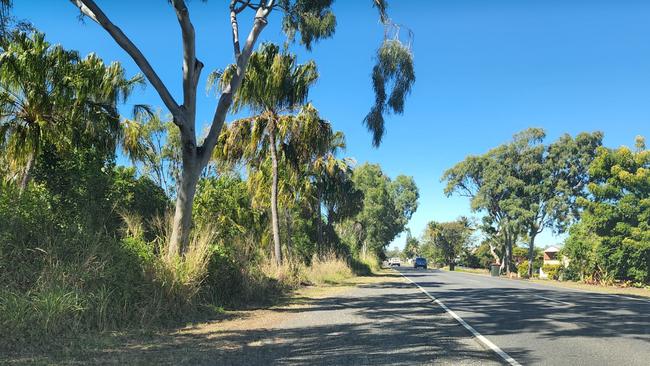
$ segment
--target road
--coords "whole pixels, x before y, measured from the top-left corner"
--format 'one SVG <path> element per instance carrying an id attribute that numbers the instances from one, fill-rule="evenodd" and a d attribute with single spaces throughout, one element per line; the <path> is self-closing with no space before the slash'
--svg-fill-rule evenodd
<path id="1" fill-rule="evenodd" d="M 236 312 L 223 319 L 165 331 L 152 335 L 117 335 L 109 340 L 90 342 L 79 352 L 64 351 L 45 355 L 0 355 L 0 363 L 18 364 L 185 365 L 349 365 L 503 365 L 508 363 L 490 345 L 512 359 L 512 365 L 650 365 L 650 302 L 634 298 L 583 292 L 473 274 L 402 268 L 370 277 L 357 278 L 353 284 L 303 288 L 286 303 L 271 308 Z"/>
<path id="2" fill-rule="evenodd" d="M 474 274 L 436 270 L 418 270 L 402 267 L 398 271 L 431 296 L 441 302 L 468 325 L 521 365 L 650 365 L 650 300 L 628 296 L 611 295 L 547 286 L 523 281 L 503 279 Z"/>
<path id="3" fill-rule="evenodd" d="M 283 313 L 282 320 L 263 329 L 248 329 L 242 332 L 238 341 L 245 340 L 249 347 L 220 355 L 219 365 L 404 365 L 502 365 L 502 361 L 498 356 L 484 347 L 441 308 L 433 305 L 430 299 L 415 286 L 396 273 L 381 275 L 371 283 L 363 283 L 340 293 L 322 298 L 309 298 L 307 307 L 276 309 Z"/>

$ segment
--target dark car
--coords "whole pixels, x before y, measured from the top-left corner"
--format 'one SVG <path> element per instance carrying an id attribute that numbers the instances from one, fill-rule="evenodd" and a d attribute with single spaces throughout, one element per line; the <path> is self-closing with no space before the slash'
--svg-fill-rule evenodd
<path id="1" fill-rule="evenodd" d="M 413 263 L 414 264 L 414 268 L 420 268 L 427 269 L 427 261 L 426 259 L 421 257 L 416 257 Z"/>

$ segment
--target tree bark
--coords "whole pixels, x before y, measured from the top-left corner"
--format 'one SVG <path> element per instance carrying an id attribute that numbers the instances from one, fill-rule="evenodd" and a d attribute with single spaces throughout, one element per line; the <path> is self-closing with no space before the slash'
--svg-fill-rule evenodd
<path id="1" fill-rule="evenodd" d="M 502 263 L 501 259 L 496 253 L 496 249 L 492 243 L 488 243 L 488 244 L 490 248 L 490 252 L 494 259 L 496 264 L 501 265 Z"/>
<path id="2" fill-rule="evenodd" d="M 172 225 L 172 232 L 169 243 L 168 256 L 179 255 L 183 255 L 188 249 L 192 220 L 193 202 L 199 177 L 203 167 L 193 165 L 184 163 L 178 188 L 175 210 Z"/>
<path id="3" fill-rule="evenodd" d="M 35 153 L 30 153 L 21 180 L 19 187 L 19 193 L 22 194 L 26 189 L 31 179 L 31 171 L 34 163 L 35 157 Z"/>
<path id="4" fill-rule="evenodd" d="M 450 271 L 454 271 L 455 269 L 455 264 L 453 259 L 452 258 L 449 262 L 449 269 Z"/>
<path id="5" fill-rule="evenodd" d="M 531 233 L 530 236 L 528 255 L 529 262 L 528 265 L 528 277 L 532 279 L 533 271 L 534 251 L 534 245 L 535 241 L 536 233 Z"/>
<path id="6" fill-rule="evenodd" d="M 287 257 L 290 263 L 292 263 L 295 259 L 294 252 L 293 254 L 292 237 L 292 220 L 291 213 L 289 209 L 285 209 L 286 223 L 286 246 L 287 250 L 286 251 Z"/>
<path id="7" fill-rule="evenodd" d="M 315 213 L 317 226 L 317 253 L 321 258 L 323 254 L 323 228 L 321 210 L 321 202 L 322 198 L 321 189 L 320 185 L 318 185 L 317 190 L 317 200 L 315 209 Z"/>
<path id="8" fill-rule="evenodd" d="M 505 257 L 505 263 L 506 275 L 510 275 L 511 271 L 512 255 L 512 238 L 509 233 L 508 235 L 506 235 Z"/>
<path id="9" fill-rule="evenodd" d="M 275 137 L 275 132 L 272 127 L 269 134 L 270 144 L 270 151 L 272 163 L 272 175 L 271 198 L 271 217 L 272 231 L 274 243 L 274 249 L 276 264 L 281 266 L 282 262 L 282 257 L 280 239 L 278 217 L 278 201 L 277 197 L 278 193 L 278 165 L 276 144 Z"/>

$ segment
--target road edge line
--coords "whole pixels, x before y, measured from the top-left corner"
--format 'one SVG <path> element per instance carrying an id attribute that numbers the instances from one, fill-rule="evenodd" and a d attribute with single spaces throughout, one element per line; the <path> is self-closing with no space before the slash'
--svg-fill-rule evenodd
<path id="1" fill-rule="evenodd" d="M 449 308 L 442 302 L 436 298 L 418 284 L 405 275 L 401 271 L 397 271 L 401 275 L 417 287 L 420 291 L 424 293 L 468 330 L 482 343 L 500 356 L 506 362 L 513 366 L 522 366 L 517 361 L 481 334 L 466 322 L 462 318 Z"/>

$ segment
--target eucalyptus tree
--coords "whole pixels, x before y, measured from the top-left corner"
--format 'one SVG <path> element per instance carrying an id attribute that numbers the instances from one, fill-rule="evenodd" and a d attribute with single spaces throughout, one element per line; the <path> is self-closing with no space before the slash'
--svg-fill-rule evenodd
<path id="1" fill-rule="evenodd" d="M 483 220 L 483 228 L 487 235 L 503 240 L 506 272 L 510 272 L 510 268 L 513 244 L 520 238 L 526 237 L 529 245 L 529 276 L 532 275 L 535 239 L 545 228 L 551 228 L 557 233 L 563 232 L 579 216 L 577 199 L 585 194 L 585 188 L 588 181 L 587 168 L 601 143 L 602 134 L 597 132 L 592 134 L 582 133 L 574 139 L 568 135 L 564 135 L 556 142 L 547 146 L 543 144 L 545 133 L 542 129 L 530 128 L 514 135 L 513 140 L 492 149 L 482 156 L 471 156 L 444 173 L 442 180 L 448 181 L 445 190 L 447 196 L 456 193 L 470 198 L 472 210 L 487 213 Z M 490 251 L 494 254 L 498 249 L 492 246 Z"/>
<path id="2" fill-rule="evenodd" d="M 441 180 L 447 183 L 444 191 L 447 196 L 455 194 L 470 198 L 470 204 L 472 211 L 485 213 L 482 219 L 482 227 L 484 232 L 494 239 L 499 238 L 503 244 L 503 260 L 497 261 L 507 273 L 511 273 L 512 255 L 512 249 L 514 244 L 521 235 L 521 223 L 518 219 L 520 212 L 516 212 L 521 199 L 517 194 L 523 187 L 523 183 L 512 174 L 513 161 L 516 157 L 516 152 L 504 144 L 480 156 L 469 156 L 464 160 L 453 167 L 445 171 Z M 491 241 L 491 253 L 496 253 L 499 248 L 492 247 L 495 241 Z"/>
<path id="3" fill-rule="evenodd" d="M 438 222 L 432 221 L 428 223 L 422 237 L 423 245 L 423 249 L 432 260 L 440 261 L 449 266 L 450 271 L 454 271 L 456 259 L 469 244 L 474 230 L 467 218 L 462 217 L 457 220 L 449 222 Z"/>
<path id="4" fill-rule="evenodd" d="M 409 182 L 413 179 L 409 177 L 403 178 L 399 177 L 393 182 L 381 169 L 379 165 L 365 163 L 355 168 L 352 178 L 355 186 L 363 195 L 361 210 L 354 216 L 346 220 L 339 226 L 339 230 L 346 241 L 352 245 L 354 250 L 365 256 L 370 254 L 380 256 L 387 245 L 398 235 L 403 232 L 408 221 L 417 208 L 417 186 Z M 407 181 L 409 184 L 402 184 Z"/>
<path id="5" fill-rule="evenodd" d="M 210 160 L 224 122 L 233 103 L 233 99 L 244 79 L 251 54 L 262 32 L 269 22 L 269 16 L 273 10 L 283 11 L 281 26 L 289 41 L 294 41 L 299 34 L 299 42 L 309 50 L 318 41 L 333 36 L 337 20 L 331 9 L 333 0 L 232 0 L 227 3 L 230 16 L 230 31 L 228 36 L 232 38 L 232 50 L 235 62 L 232 75 L 221 91 L 207 135 L 200 144 L 196 140 L 196 112 L 197 88 L 204 65 L 197 57 L 195 31 L 186 2 L 182 0 L 170 0 L 181 29 L 183 50 L 182 55 L 182 103 L 178 102 L 149 61 L 135 44 L 109 17 L 94 0 L 70 0 L 81 12 L 104 28 L 115 42 L 132 58 L 155 89 L 173 117 L 173 121 L 180 131 L 182 155 L 182 169 L 170 242 L 170 252 L 183 252 L 188 242 L 192 213 L 192 204 L 199 175 Z M 403 113 L 404 102 L 415 80 L 412 55 L 409 44 L 400 43 L 398 31 L 386 13 L 387 0 L 372 0 L 371 5 L 378 10 L 381 22 L 386 28 L 384 40 L 377 53 L 376 64 L 372 74 L 372 83 L 376 96 L 375 102 L 364 122 L 373 134 L 373 142 L 378 145 L 384 132 L 384 116 L 393 113 Z M 252 11 L 252 25 L 245 41 L 241 42 L 239 16 L 248 10 Z"/>
<path id="6" fill-rule="evenodd" d="M 93 53 L 81 60 L 77 52 L 65 50 L 60 46 L 51 46 L 40 32 L 28 36 L 22 32 L 14 35 L 0 56 L 0 145 L 3 149 L 14 173 L 20 177 L 20 186 L 23 191 L 30 180 L 30 172 L 44 143 L 51 144 L 60 150 L 64 150 L 78 143 L 83 139 L 104 149 L 113 149 L 121 131 L 117 104 L 127 98 L 134 86 L 142 82 L 140 77 L 126 78 L 123 68 L 117 62 L 107 66 Z"/>
<path id="7" fill-rule="evenodd" d="M 556 141 L 548 145 L 542 144 L 545 134 L 542 129 L 528 129 L 517 135 L 511 145 L 516 151 L 517 161 L 514 162 L 514 172 L 525 184 L 524 189 L 518 193 L 521 197 L 520 219 L 525 228 L 528 244 L 528 277 L 532 276 L 533 269 L 535 241 L 537 235 L 547 228 L 557 233 L 564 233 L 570 225 L 578 220 L 580 214 L 577 200 L 587 194 L 586 187 L 589 180 L 589 166 L 595 157 L 603 136 L 600 132 L 578 134 L 575 139 L 566 133 Z"/>

